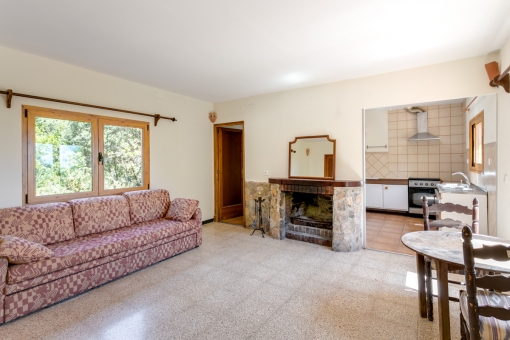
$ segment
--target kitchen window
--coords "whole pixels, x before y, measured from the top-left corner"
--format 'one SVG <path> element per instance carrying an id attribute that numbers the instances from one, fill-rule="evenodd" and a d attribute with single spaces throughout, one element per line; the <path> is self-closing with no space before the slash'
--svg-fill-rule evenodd
<path id="1" fill-rule="evenodd" d="M 483 111 L 469 121 L 469 165 L 470 171 L 477 172 L 484 172 L 484 113 Z"/>
<path id="2" fill-rule="evenodd" d="M 77 198 L 117 194 L 128 191 L 145 189 L 149 188 L 149 123 L 144 122 L 51 109 L 23 106 L 24 123 L 23 144 L 23 178 L 25 202 L 29 204 L 67 200 Z"/>

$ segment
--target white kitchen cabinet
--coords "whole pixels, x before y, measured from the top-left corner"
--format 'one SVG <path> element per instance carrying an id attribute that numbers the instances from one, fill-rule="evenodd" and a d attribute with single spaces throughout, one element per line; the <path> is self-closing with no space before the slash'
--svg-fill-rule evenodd
<path id="1" fill-rule="evenodd" d="M 365 152 L 388 152 L 388 117 L 388 110 L 375 110 L 371 109 L 365 111 L 365 142 L 368 147 Z"/>
<path id="2" fill-rule="evenodd" d="M 408 211 L 408 185 L 383 185 L 383 207 L 384 209 L 404 211 Z"/>
<path id="3" fill-rule="evenodd" d="M 383 207 L 383 185 L 381 184 L 366 184 L 366 207 L 369 208 L 375 208 L 382 209 Z"/>
<path id="4" fill-rule="evenodd" d="M 366 208 L 384 209 L 402 211 L 408 211 L 408 185 L 370 184 L 366 184 Z"/>

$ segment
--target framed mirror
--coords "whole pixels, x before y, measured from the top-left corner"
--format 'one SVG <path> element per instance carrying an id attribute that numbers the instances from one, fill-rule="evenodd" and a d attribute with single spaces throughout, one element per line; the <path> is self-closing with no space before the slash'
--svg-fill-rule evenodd
<path id="1" fill-rule="evenodd" d="M 335 176 L 336 140 L 329 138 L 329 135 L 322 135 L 320 136 L 310 136 L 296 137 L 294 141 L 289 143 L 289 178 L 318 179 L 330 179 L 334 180 Z"/>

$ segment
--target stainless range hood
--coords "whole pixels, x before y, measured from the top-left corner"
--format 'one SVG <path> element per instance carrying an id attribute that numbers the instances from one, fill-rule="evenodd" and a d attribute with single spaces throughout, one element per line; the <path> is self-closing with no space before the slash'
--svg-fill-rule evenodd
<path id="1" fill-rule="evenodd" d="M 433 134 L 428 133 L 428 113 L 422 109 L 418 107 L 410 107 L 405 109 L 408 112 L 417 114 L 417 131 L 418 133 L 409 138 L 408 137 L 408 142 L 415 141 L 437 140 L 441 139 Z"/>

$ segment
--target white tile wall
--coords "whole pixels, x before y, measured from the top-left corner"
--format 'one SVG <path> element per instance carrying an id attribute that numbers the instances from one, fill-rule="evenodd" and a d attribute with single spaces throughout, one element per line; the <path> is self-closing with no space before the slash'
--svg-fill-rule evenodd
<path id="1" fill-rule="evenodd" d="M 407 139 L 417 133 L 416 116 L 403 110 L 390 110 L 388 114 L 389 128 L 388 152 L 381 153 L 377 152 L 366 152 L 366 178 L 396 178 L 425 177 L 429 178 L 438 177 L 445 181 L 451 181 L 451 172 L 463 171 L 463 154 L 465 150 L 465 116 L 461 108 L 461 104 L 448 105 L 420 107 L 428 112 L 428 129 L 429 133 L 439 136 L 440 141 L 423 141 L 407 142 Z"/>

